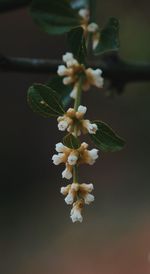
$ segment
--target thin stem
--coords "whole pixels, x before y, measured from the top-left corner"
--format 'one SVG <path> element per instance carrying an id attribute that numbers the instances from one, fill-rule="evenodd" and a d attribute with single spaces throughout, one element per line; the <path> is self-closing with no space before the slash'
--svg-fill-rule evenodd
<path id="1" fill-rule="evenodd" d="M 75 99 L 74 105 L 74 109 L 76 112 L 81 102 L 81 97 L 82 87 L 82 83 L 83 81 L 81 76 L 78 82 L 78 86 L 77 95 Z M 76 165 L 74 166 L 73 167 L 73 183 L 78 183 L 78 166 Z M 74 134 L 77 138 L 77 128 L 75 125 L 74 130 Z"/>
<path id="2" fill-rule="evenodd" d="M 73 165 L 73 183 L 78 183 L 78 168 L 76 164 L 74 167 Z"/>
<path id="3" fill-rule="evenodd" d="M 77 94 L 75 100 L 74 107 L 74 109 L 76 112 L 80 104 L 81 100 L 82 85 L 83 79 L 82 81 L 82 77 L 81 76 L 78 83 L 78 87 Z"/>

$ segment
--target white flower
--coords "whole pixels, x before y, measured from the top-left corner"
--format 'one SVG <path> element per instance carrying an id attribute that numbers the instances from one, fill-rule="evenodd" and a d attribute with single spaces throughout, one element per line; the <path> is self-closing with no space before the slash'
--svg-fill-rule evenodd
<path id="1" fill-rule="evenodd" d="M 92 202 L 94 201 L 94 195 L 88 193 L 84 196 L 84 200 L 85 204 L 89 204 L 88 205 Z"/>
<path id="2" fill-rule="evenodd" d="M 74 66 L 78 66 L 79 64 L 77 60 L 76 59 L 72 59 L 68 61 L 67 60 L 66 64 L 68 68 L 70 68 Z"/>
<path id="3" fill-rule="evenodd" d="M 60 194 L 67 195 L 69 191 L 71 185 L 70 184 L 65 187 L 61 187 L 60 192 L 62 193 Z"/>
<path id="4" fill-rule="evenodd" d="M 68 163 L 71 165 L 76 165 L 76 161 L 77 163 L 78 157 L 73 153 L 71 153 L 68 158 Z"/>
<path id="5" fill-rule="evenodd" d="M 53 155 L 52 160 L 54 164 L 54 165 L 58 165 L 63 162 L 64 154 L 62 153 L 57 154 L 59 155 L 54 154 L 56 155 Z"/>
<path id="6" fill-rule="evenodd" d="M 102 88 L 103 86 L 103 80 L 104 82 L 102 75 L 101 77 L 102 71 L 99 69 L 94 70 L 90 68 L 89 68 L 85 70 L 87 71 L 85 72 L 87 76 L 87 80 L 88 79 L 90 84 L 94 85 L 99 88 Z"/>
<path id="7" fill-rule="evenodd" d="M 65 131 L 66 130 L 68 126 L 68 122 L 65 120 L 63 120 L 59 122 L 58 125 L 58 129 L 61 131 Z"/>
<path id="8" fill-rule="evenodd" d="M 90 193 L 93 189 L 93 187 L 94 189 L 93 184 L 81 184 L 80 187 L 81 196 L 83 197 L 85 204 L 89 204 L 94 201 L 94 195 L 90 194 Z"/>
<path id="9" fill-rule="evenodd" d="M 65 146 L 60 142 L 58 143 L 57 143 L 55 148 L 57 152 L 64 152 Z"/>
<path id="10" fill-rule="evenodd" d="M 72 174 L 67 167 L 62 173 L 62 178 L 64 178 L 68 179 L 68 180 L 72 178 Z"/>
<path id="11" fill-rule="evenodd" d="M 72 193 L 68 193 L 68 194 L 65 199 L 66 204 L 68 204 L 68 205 L 73 203 L 74 199 L 74 197 Z"/>
<path id="12" fill-rule="evenodd" d="M 93 50 L 95 50 L 99 43 L 100 39 L 100 34 L 101 33 L 97 32 L 93 34 L 92 41 L 92 46 Z"/>
<path id="13" fill-rule="evenodd" d="M 94 69 L 94 74 L 98 76 L 101 76 L 102 74 L 102 70 L 100 69 L 96 69 L 95 71 Z"/>
<path id="14" fill-rule="evenodd" d="M 84 115 L 86 113 L 87 109 L 87 107 L 81 105 L 79 106 L 77 111 L 83 114 Z"/>
<path id="15" fill-rule="evenodd" d="M 66 63 L 71 60 L 74 59 L 73 54 L 69 52 L 65 53 L 67 54 L 64 54 L 62 58 L 65 63 Z"/>
<path id="16" fill-rule="evenodd" d="M 87 9 L 80 9 L 78 13 L 81 17 L 87 21 L 89 20 L 89 10 Z"/>
<path id="17" fill-rule="evenodd" d="M 92 23 L 89 24 L 87 28 L 88 31 L 93 33 L 98 31 L 98 27 L 99 28 L 97 24 L 92 22 Z"/>
<path id="18" fill-rule="evenodd" d="M 73 78 L 70 76 L 65 77 L 63 79 L 63 83 L 64 85 L 68 85 L 72 83 L 73 83 Z"/>
<path id="19" fill-rule="evenodd" d="M 75 84 L 70 94 L 70 97 L 74 99 L 76 99 L 77 94 L 78 90 L 78 84 Z"/>
<path id="20" fill-rule="evenodd" d="M 83 221 L 83 217 L 82 217 L 81 213 L 83 206 L 83 202 L 80 200 L 77 201 L 77 202 L 73 204 L 73 207 L 71 211 L 70 218 L 71 218 L 73 223 L 79 221 L 77 222 L 81 222 Z"/>
<path id="21" fill-rule="evenodd" d="M 58 67 L 57 74 L 60 76 L 65 76 L 67 74 L 68 70 L 64 65 L 59 65 Z"/>
<path id="22" fill-rule="evenodd" d="M 72 183 L 72 184 L 69 189 L 68 194 L 65 199 L 65 202 L 68 204 L 72 204 L 73 203 L 79 188 L 79 185 L 75 183 Z"/>
<path id="23" fill-rule="evenodd" d="M 88 184 L 82 183 L 80 186 L 81 190 L 88 192 L 91 192 L 94 188 L 93 184 L 92 183 Z"/>
<path id="24" fill-rule="evenodd" d="M 95 161 L 98 157 L 98 150 L 97 149 L 93 149 L 88 151 L 89 160 L 89 164 L 92 165 L 96 162 Z"/>
<path id="25" fill-rule="evenodd" d="M 98 129 L 97 125 L 93 123 L 89 123 L 91 122 L 88 120 L 84 120 L 83 122 L 83 126 L 87 129 L 90 134 L 95 134 Z"/>
<path id="26" fill-rule="evenodd" d="M 75 183 L 72 183 L 70 186 L 70 184 L 65 187 L 62 187 L 61 189 L 61 193 L 66 196 L 65 201 L 67 204 L 71 204 L 73 203 L 76 196 L 79 188 L 79 184 Z"/>

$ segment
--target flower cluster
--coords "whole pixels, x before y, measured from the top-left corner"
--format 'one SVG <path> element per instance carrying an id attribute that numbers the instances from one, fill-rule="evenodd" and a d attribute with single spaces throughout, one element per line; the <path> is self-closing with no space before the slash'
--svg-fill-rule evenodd
<path id="1" fill-rule="evenodd" d="M 73 204 L 73 208 L 72 208 L 70 216 L 73 222 L 80 221 L 78 222 L 82 222 L 83 219 L 81 214 L 82 208 L 83 210 L 84 203 L 88 205 L 92 202 L 94 201 L 94 197 L 91 193 L 93 189 L 93 184 L 87 184 L 83 183 L 81 184 L 75 183 L 71 183 L 73 184 L 70 184 L 65 187 L 61 187 L 61 193 L 66 196 L 65 201 L 68 205 L 69 205 Z"/>
<path id="2" fill-rule="evenodd" d="M 61 193 L 66 196 L 64 201 L 69 205 L 73 205 L 70 215 L 73 223 L 77 221 L 82 222 L 83 218 L 81 213 L 83 208 L 85 204 L 88 205 L 94 201 L 94 197 L 91 193 L 93 189 L 93 184 L 84 184 L 86 183 L 79 184 L 77 176 L 77 170 L 80 164 L 86 164 L 93 165 L 98 157 L 98 150 L 94 148 L 90 150 L 88 148 L 88 144 L 84 142 L 80 143 L 78 137 L 82 134 L 96 134 L 98 128 L 96 124 L 87 119 L 84 119 L 84 115 L 85 115 L 87 111 L 87 107 L 80 105 L 81 95 L 81 91 L 87 91 L 92 85 L 102 89 L 103 85 L 103 80 L 102 73 L 101 69 L 97 69 L 87 68 L 82 64 L 81 64 L 74 58 L 73 53 L 67 52 L 62 58 L 65 65 L 58 66 L 57 72 L 59 76 L 63 77 L 63 85 L 72 85 L 72 90 L 70 95 L 75 101 L 74 108 L 70 108 L 61 116 L 57 117 L 58 125 L 58 129 L 61 131 L 65 131 L 69 132 L 69 137 L 73 139 L 77 139 L 77 146 L 71 145 L 66 142 L 62 143 L 57 143 L 55 148 L 57 153 L 53 155 L 52 160 L 55 165 L 64 164 L 65 168 L 62 173 L 62 178 L 69 180 L 73 177 L 73 183 L 61 188 Z M 85 31 L 85 37 L 87 32 L 91 32 L 93 41 L 93 48 L 97 47 L 97 42 L 99 38 L 98 26 L 94 23 L 89 24 L 89 14 L 87 10 L 83 9 L 79 11 L 79 14 L 82 19 L 82 26 Z"/>
<path id="3" fill-rule="evenodd" d="M 63 83 L 64 85 L 68 85 L 72 84 L 73 86 L 72 93 L 71 91 L 70 96 L 74 99 L 76 99 L 79 83 L 79 80 L 81 76 L 82 75 L 84 79 L 83 82 L 82 89 L 85 91 L 89 90 L 90 86 L 93 85 L 99 88 L 102 88 L 103 86 L 103 80 L 102 73 L 101 69 L 96 69 L 94 70 L 91 68 L 86 69 L 84 65 L 79 63 L 74 57 L 72 53 L 67 52 L 62 58 L 66 65 L 67 66 L 63 65 L 58 66 L 58 68 L 57 72 L 59 76 L 64 77 L 63 79 Z"/>
<path id="4" fill-rule="evenodd" d="M 61 163 L 65 164 L 65 169 L 62 173 L 62 178 L 70 179 L 72 178 L 73 170 L 73 166 L 77 166 L 81 164 L 86 164 L 93 165 L 98 157 L 98 150 L 96 149 L 88 150 L 88 144 L 84 142 L 82 143 L 78 149 L 72 149 L 64 145 L 60 142 L 61 143 L 56 144 L 56 148 L 55 148 L 58 153 L 59 154 L 54 154 L 52 158 L 54 164 L 57 165 L 61 164 Z"/>
<path id="5" fill-rule="evenodd" d="M 80 105 L 76 112 L 73 108 L 69 108 L 66 113 L 62 116 L 59 116 L 57 120 L 58 122 L 58 128 L 60 131 L 64 131 L 67 130 L 68 132 L 76 135 L 80 137 L 81 133 L 86 134 L 86 133 L 95 134 L 97 130 L 98 129 L 96 124 L 94 123 L 92 123 L 88 120 L 83 118 L 87 110 L 87 107 Z"/>
<path id="6" fill-rule="evenodd" d="M 93 22 L 89 23 L 90 17 L 89 10 L 87 9 L 80 9 L 79 11 L 79 15 L 81 18 L 81 25 L 83 28 L 85 32 L 85 34 L 90 33 L 92 34 L 92 44 L 93 50 L 96 49 L 97 46 L 99 42 L 100 38 L 99 28 L 97 24 Z"/>

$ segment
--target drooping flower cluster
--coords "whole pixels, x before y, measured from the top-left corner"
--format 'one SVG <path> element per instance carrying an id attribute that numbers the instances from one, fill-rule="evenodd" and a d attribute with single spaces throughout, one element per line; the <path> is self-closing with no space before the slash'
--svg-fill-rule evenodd
<path id="1" fill-rule="evenodd" d="M 68 130 L 67 131 L 70 133 L 75 134 L 78 136 L 82 135 L 81 134 L 81 133 L 86 134 L 86 133 L 95 134 L 97 130 L 98 129 L 96 124 L 94 123 L 92 123 L 88 120 L 83 118 L 87 110 L 87 107 L 80 105 L 76 112 L 73 108 L 69 108 L 66 113 L 62 116 L 59 116 L 57 120 L 58 122 L 58 129 L 62 131 Z"/>
<path id="2" fill-rule="evenodd" d="M 68 85 L 72 84 L 73 86 L 72 93 L 71 91 L 70 96 L 74 99 L 76 98 L 79 84 L 79 80 L 81 76 L 81 73 L 84 78 L 83 84 L 82 85 L 82 89 L 85 91 L 89 90 L 90 86 L 92 85 L 97 87 L 98 88 L 102 88 L 103 86 L 103 80 L 102 73 L 101 69 L 97 69 L 93 70 L 92 68 L 88 68 L 86 69 L 84 65 L 79 63 L 74 57 L 72 53 L 67 52 L 62 58 L 66 65 L 67 66 L 63 65 L 58 66 L 58 68 L 57 72 L 59 76 L 64 77 L 63 79 L 63 83 L 64 85 Z"/>
<path id="3" fill-rule="evenodd" d="M 57 117 L 58 125 L 58 129 L 61 131 L 65 131 L 69 132 L 69 137 L 77 139 L 82 134 L 96 134 L 98 128 L 96 124 L 87 119 L 84 119 L 84 116 L 87 111 L 87 107 L 80 105 L 81 90 L 86 91 L 90 88 L 91 85 L 101 88 L 103 87 L 103 82 L 102 71 L 99 69 L 86 68 L 75 59 L 72 53 L 67 52 L 63 57 L 64 65 L 59 65 L 57 72 L 59 76 L 63 77 L 63 85 L 72 85 L 73 87 L 70 95 L 75 101 L 75 108 L 70 108 L 61 116 Z M 93 189 L 93 184 L 84 184 L 86 183 L 79 184 L 77 177 L 77 170 L 80 164 L 86 164 L 93 165 L 98 157 L 98 150 L 94 148 L 90 150 L 88 148 L 88 144 L 84 142 L 76 142 L 80 145 L 75 146 L 64 144 L 60 142 L 56 144 L 56 150 L 57 154 L 54 154 L 52 158 L 54 165 L 64 164 L 65 168 L 62 173 L 62 178 L 69 180 L 73 177 L 73 183 L 61 188 L 61 193 L 66 196 L 64 201 L 69 205 L 73 205 L 70 215 L 73 223 L 77 221 L 82 222 L 83 218 L 81 213 L 83 208 L 85 204 L 89 205 L 90 203 L 94 201 L 94 197 L 91 193 Z M 95 34 L 96 36 L 97 27 L 95 23 L 88 24 L 88 14 L 86 10 L 82 10 L 79 12 L 81 17 L 84 17 L 83 26 L 85 30 L 93 33 L 93 38 Z M 94 44 L 94 38 L 93 41 Z"/>
<path id="4" fill-rule="evenodd" d="M 70 179 L 72 178 L 73 170 L 73 166 L 77 166 L 81 164 L 86 164 L 93 165 L 98 157 L 98 150 L 96 149 L 88 150 L 88 144 L 84 142 L 81 145 L 78 149 L 72 149 L 64 145 L 60 142 L 61 143 L 56 144 L 56 148 L 55 148 L 58 153 L 59 154 L 54 154 L 52 158 L 54 164 L 57 165 L 61 164 L 61 163 L 65 164 L 65 169 L 62 173 L 62 178 Z"/>
<path id="5" fill-rule="evenodd" d="M 93 188 L 93 184 L 87 184 L 83 183 L 81 184 L 75 183 L 71 183 L 73 184 L 70 184 L 65 187 L 61 187 L 61 193 L 66 196 L 65 201 L 65 202 L 69 205 L 73 204 L 73 208 L 72 208 L 70 216 L 73 222 L 80 221 L 78 222 L 82 222 L 83 218 L 81 214 L 84 204 L 90 205 L 89 204 L 94 201 L 94 195 L 90 194 L 92 192 Z"/>
<path id="6" fill-rule="evenodd" d="M 89 10 L 87 9 L 80 9 L 79 11 L 79 15 L 81 18 L 81 25 L 83 28 L 85 32 L 85 36 L 88 32 L 92 34 L 92 46 L 93 50 L 95 50 L 98 44 L 100 39 L 99 26 L 95 23 L 93 22 L 89 23 L 90 17 Z"/>

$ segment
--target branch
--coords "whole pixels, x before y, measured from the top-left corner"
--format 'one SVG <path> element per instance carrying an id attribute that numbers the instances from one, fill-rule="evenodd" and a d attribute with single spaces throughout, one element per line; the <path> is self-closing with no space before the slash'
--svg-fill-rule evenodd
<path id="1" fill-rule="evenodd" d="M 28 6 L 30 4 L 31 0 L 1 0 L 0 3 L 0 13 L 7 12 L 7 11 L 16 10 L 16 9 Z"/>
<path id="2" fill-rule="evenodd" d="M 101 61 L 97 62 L 91 62 L 87 65 L 93 68 L 101 68 L 103 72 L 103 76 L 111 81 L 112 85 L 119 88 L 124 87 L 125 84 L 131 82 L 150 81 L 150 64 L 140 63 L 131 63 L 123 61 L 119 57 L 115 56 L 116 57 L 112 56 L 105 58 Z M 7 72 L 30 73 L 37 73 L 56 74 L 58 66 L 63 62 L 59 60 L 40 59 L 24 58 L 4 57 L 0 56 L 0 72 Z"/>

